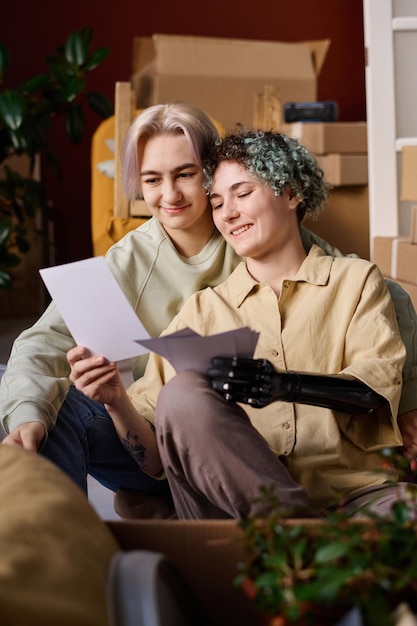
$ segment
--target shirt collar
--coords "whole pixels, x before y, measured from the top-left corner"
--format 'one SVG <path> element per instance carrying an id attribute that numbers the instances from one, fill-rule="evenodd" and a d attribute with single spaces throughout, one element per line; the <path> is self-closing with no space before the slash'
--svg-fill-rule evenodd
<path id="1" fill-rule="evenodd" d="M 328 283 L 331 268 L 334 258 L 326 255 L 324 251 L 316 245 L 313 244 L 306 258 L 302 264 L 293 280 L 299 282 L 306 282 L 317 285 L 324 285 Z M 239 307 L 245 299 L 259 283 L 249 274 L 245 262 L 241 262 L 234 271 L 231 276 L 232 280 L 229 279 L 232 298 L 236 307 Z"/>

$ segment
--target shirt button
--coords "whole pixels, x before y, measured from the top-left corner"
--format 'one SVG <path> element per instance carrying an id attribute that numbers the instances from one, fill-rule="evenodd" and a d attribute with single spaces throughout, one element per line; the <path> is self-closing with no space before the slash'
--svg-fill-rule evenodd
<path id="1" fill-rule="evenodd" d="M 394 379 L 394 384 L 397 385 L 401 384 L 401 381 L 397 378 Z"/>
<path id="2" fill-rule="evenodd" d="M 279 356 L 279 352 L 276 350 L 272 350 L 271 354 L 274 358 L 275 357 Z"/>
<path id="3" fill-rule="evenodd" d="M 282 428 L 285 429 L 289 429 L 290 427 L 290 423 L 288 422 L 286 422 L 282 424 Z"/>

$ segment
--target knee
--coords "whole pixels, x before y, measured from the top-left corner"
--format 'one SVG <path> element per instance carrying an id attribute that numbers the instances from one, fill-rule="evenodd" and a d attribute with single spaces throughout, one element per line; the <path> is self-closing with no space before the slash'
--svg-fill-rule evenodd
<path id="1" fill-rule="evenodd" d="M 194 455 L 203 443 L 208 448 L 212 447 L 212 441 L 216 436 L 217 430 L 212 423 L 219 419 L 218 412 L 215 405 L 218 393 L 212 390 L 209 380 L 204 375 L 191 371 L 186 371 L 178 374 L 165 385 L 159 394 L 155 414 L 155 425 L 158 444 L 162 458 L 166 460 L 167 456 L 187 454 L 186 450 L 192 450 Z"/>
<path id="2" fill-rule="evenodd" d="M 207 379 L 204 375 L 194 371 L 185 371 L 179 373 L 167 383 L 163 387 L 159 395 L 156 407 L 156 422 L 158 426 L 167 427 L 171 422 L 175 423 L 176 429 L 183 421 L 187 423 L 189 415 L 195 415 L 203 400 L 202 396 L 211 390 L 211 388 Z"/>
<path id="3" fill-rule="evenodd" d="M 229 429 L 232 420 L 248 420 L 246 413 L 238 404 L 226 402 L 220 394 L 212 389 L 209 379 L 205 375 L 192 371 L 185 371 L 178 374 L 166 384 L 160 392 L 156 407 L 155 417 L 157 432 L 170 431 L 177 433 L 181 430 L 186 430 L 190 432 L 197 430 L 200 436 L 204 433 L 218 432 L 224 428 Z"/>

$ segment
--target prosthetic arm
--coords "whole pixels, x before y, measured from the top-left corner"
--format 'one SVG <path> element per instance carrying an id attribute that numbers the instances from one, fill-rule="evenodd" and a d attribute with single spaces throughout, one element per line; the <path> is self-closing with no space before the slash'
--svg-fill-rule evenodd
<path id="1" fill-rule="evenodd" d="M 354 415 L 372 412 L 388 403 L 384 398 L 359 381 L 346 378 L 341 375 L 327 375 L 293 372 L 277 372 L 268 360 L 237 357 L 217 357 L 212 360 L 212 366 L 208 369 L 207 374 L 211 380 L 212 388 L 221 393 L 226 401 L 246 403 L 256 408 L 261 408 L 275 401 L 296 402 L 303 404 L 320 406 Z"/>

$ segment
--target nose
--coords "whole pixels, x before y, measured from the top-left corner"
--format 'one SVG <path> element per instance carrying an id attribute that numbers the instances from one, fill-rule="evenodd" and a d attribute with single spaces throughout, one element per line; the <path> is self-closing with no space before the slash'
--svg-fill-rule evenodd
<path id="1" fill-rule="evenodd" d="M 163 185 L 162 196 L 165 203 L 173 205 L 183 198 L 181 190 L 174 180 L 168 179 L 170 180 L 164 180 Z"/>
<path id="2" fill-rule="evenodd" d="M 231 221 L 240 215 L 238 209 L 236 202 L 232 199 L 228 199 L 224 198 L 222 206 L 220 212 L 221 219 L 225 222 Z"/>

